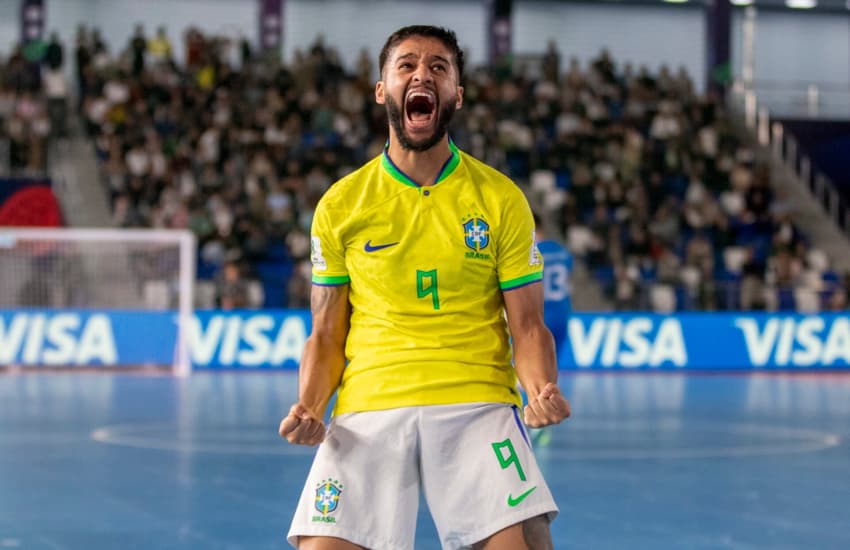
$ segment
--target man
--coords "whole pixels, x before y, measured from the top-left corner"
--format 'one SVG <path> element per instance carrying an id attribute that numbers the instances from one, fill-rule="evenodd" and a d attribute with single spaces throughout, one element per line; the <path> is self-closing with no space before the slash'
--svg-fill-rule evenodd
<path id="1" fill-rule="evenodd" d="M 389 37 L 379 56 L 381 79 L 375 87 L 376 102 L 387 107 L 390 140 L 383 154 L 333 185 L 315 210 L 312 232 L 313 287 L 311 293 L 313 328 L 302 357 L 298 401 L 280 424 L 279 433 L 293 444 L 320 444 L 287 539 L 301 550 L 412 549 L 420 487 L 425 495 L 444 548 L 534 549 L 552 548 L 548 525 L 558 511 L 534 458 L 518 407 L 517 374 L 530 399 L 523 412 L 525 424 L 534 427 L 556 424 L 569 416 L 569 405 L 557 386 L 557 367 L 552 338 L 543 321 L 542 264 L 533 239 L 534 222 L 522 192 L 504 176 L 458 150 L 446 135 L 454 111 L 462 106 L 463 57 L 453 32 L 433 26 L 404 27 Z M 338 389 L 334 415 L 326 432 L 322 419 L 331 395 Z M 513 341 L 515 370 L 512 366 L 508 327 Z"/>
<path id="2" fill-rule="evenodd" d="M 544 270 L 543 285 L 545 313 L 544 318 L 547 327 L 554 336 L 556 351 L 560 349 L 567 336 L 567 320 L 571 310 L 571 284 L 570 277 L 573 270 L 573 257 L 559 241 L 548 239 L 536 217 L 537 226 L 537 245 L 544 262 Z"/>

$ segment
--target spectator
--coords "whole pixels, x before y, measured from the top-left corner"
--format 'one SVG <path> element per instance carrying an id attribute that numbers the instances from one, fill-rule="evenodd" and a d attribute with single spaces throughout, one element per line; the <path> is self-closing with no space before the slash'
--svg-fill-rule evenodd
<path id="1" fill-rule="evenodd" d="M 165 28 L 166 27 L 160 26 L 157 30 L 155 37 L 150 40 L 147 47 L 151 60 L 155 64 L 159 64 L 169 62 L 172 57 L 172 46 L 170 41 L 167 36 Z"/>
<path id="2" fill-rule="evenodd" d="M 47 46 L 44 58 L 44 62 L 47 68 L 52 71 L 58 71 L 62 69 L 64 64 L 64 49 L 60 41 L 56 32 L 51 32 L 50 41 Z"/>
<path id="3" fill-rule="evenodd" d="M 542 60 L 542 76 L 544 81 L 555 83 L 559 82 L 560 60 L 560 55 L 558 51 L 556 42 L 550 38 L 547 43 L 547 48 Z"/>
<path id="4" fill-rule="evenodd" d="M 57 137 L 66 137 L 67 133 L 67 108 L 70 90 L 69 85 L 62 69 L 60 67 L 46 70 L 43 79 L 44 91 L 47 101 L 47 113 L 50 126 L 52 130 L 52 134 Z"/>
<path id="5" fill-rule="evenodd" d="M 238 263 L 234 261 L 226 261 L 223 266 L 219 276 L 216 282 L 216 291 L 217 303 L 220 308 L 226 310 L 243 309 L 249 306 L 248 286 L 242 275 L 240 267 Z"/>
<path id="6" fill-rule="evenodd" d="M 140 77 L 145 67 L 145 56 L 147 49 L 147 40 L 145 36 L 143 25 L 137 24 L 133 35 L 130 41 L 129 46 L 132 62 L 131 60 L 132 73 L 134 77 Z"/>
<path id="7" fill-rule="evenodd" d="M 758 259 L 754 250 L 749 248 L 748 254 L 748 258 L 743 266 L 740 293 L 740 309 L 747 311 L 753 310 L 762 311 L 767 309 L 768 302 L 766 297 L 767 291 L 765 284 L 765 272 L 766 268 L 765 263 Z"/>
<path id="8" fill-rule="evenodd" d="M 831 312 L 837 312 L 846 311 L 848 307 L 847 291 L 843 288 L 839 287 L 832 292 L 829 296 L 827 307 L 827 310 Z"/>

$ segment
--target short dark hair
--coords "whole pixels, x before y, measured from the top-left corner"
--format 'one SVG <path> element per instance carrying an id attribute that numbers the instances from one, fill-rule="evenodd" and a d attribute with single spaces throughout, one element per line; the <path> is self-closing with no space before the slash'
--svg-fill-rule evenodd
<path id="1" fill-rule="evenodd" d="M 400 42 L 414 36 L 419 36 L 435 38 L 442 42 L 444 46 L 453 53 L 458 74 L 458 81 L 462 80 L 464 67 L 464 56 L 463 52 L 458 45 L 456 34 L 451 30 L 445 28 L 428 25 L 413 25 L 399 29 L 389 36 L 382 49 L 379 56 L 379 71 L 382 76 L 385 65 L 391 53 Z"/>

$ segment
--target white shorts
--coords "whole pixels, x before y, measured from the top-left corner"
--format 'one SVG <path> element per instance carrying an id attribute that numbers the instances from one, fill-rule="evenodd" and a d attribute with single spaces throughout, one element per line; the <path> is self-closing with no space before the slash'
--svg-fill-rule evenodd
<path id="1" fill-rule="evenodd" d="M 373 550 L 413 550 L 420 491 L 421 486 L 444 549 L 464 549 L 507 527 L 545 513 L 550 521 L 557 515 L 558 509 L 537 465 L 527 432 L 516 407 L 498 403 L 472 403 L 456 405 L 411 407 L 340 415 L 331 421 L 325 441 L 319 447 L 301 497 L 287 539 L 295 547 L 299 536 L 324 536 L 340 538 Z"/>

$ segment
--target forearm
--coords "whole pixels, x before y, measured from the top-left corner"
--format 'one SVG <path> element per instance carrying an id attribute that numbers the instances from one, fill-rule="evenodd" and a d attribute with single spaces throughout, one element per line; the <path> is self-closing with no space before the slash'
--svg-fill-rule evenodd
<path id="1" fill-rule="evenodd" d="M 347 285 L 341 286 L 328 286 L 314 285 L 311 291 L 312 332 L 306 343 L 299 370 L 299 404 L 305 407 L 319 418 L 323 417 L 329 401 L 339 385 L 345 365 L 345 346 L 350 324 L 350 310 Z"/>
<path id="2" fill-rule="evenodd" d="M 558 377 L 557 359 L 553 337 L 545 325 L 541 324 L 526 328 L 521 334 L 514 334 L 513 340 L 515 369 L 521 384 L 530 397 L 537 396 L 548 383 L 557 383 Z"/>
<path id="3" fill-rule="evenodd" d="M 537 397 L 548 383 L 557 384 L 558 373 L 554 339 L 545 324 L 543 313 L 543 290 L 541 284 L 532 284 L 504 293 L 507 318 L 512 338 L 515 369 L 520 382 L 530 398 Z"/>
<path id="4" fill-rule="evenodd" d="M 345 364 L 344 347 L 345 341 L 330 335 L 314 334 L 307 340 L 299 370 L 299 402 L 319 417 L 323 417 L 329 401 L 331 397 L 338 387 L 340 383 Z"/>

